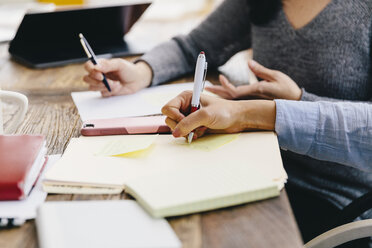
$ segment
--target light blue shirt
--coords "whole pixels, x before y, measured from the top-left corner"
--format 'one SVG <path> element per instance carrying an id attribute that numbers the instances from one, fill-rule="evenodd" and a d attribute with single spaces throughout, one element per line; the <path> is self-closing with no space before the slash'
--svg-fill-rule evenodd
<path id="1" fill-rule="evenodd" d="M 309 156 L 319 160 L 334 162 L 345 165 L 351 166 L 363 171 L 372 172 L 372 104 L 365 103 L 343 102 L 313 102 L 299 101 L 275 100 L 276 104 L 276 119 L 275 130 L 277 134 L 281 148 L 289 150 L 296 153 Z"/>

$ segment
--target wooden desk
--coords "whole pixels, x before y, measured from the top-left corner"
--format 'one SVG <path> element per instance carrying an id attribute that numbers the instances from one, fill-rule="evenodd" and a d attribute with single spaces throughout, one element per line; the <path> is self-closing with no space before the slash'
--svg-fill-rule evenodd
<path id="1" fill-rule="evenodd" d="M 274 247 L 298 248 L 302 247 L 302 242 L 284 189 L 279 197 L 264 201 L 203 213 L 168 219 L 171 225 L 182 242 L 184 248 L 217 247 L 276 248 Z M 9 60 L 7 50 L 7 45 L 2 44 L 0 48 L 0 86 L 5 90 L 19 91 L 26 94 L 29 99 L 29 109 L 25 121 L 16 133 L 23 134 L 42 134 L 46 136 L 48 149 L 48 154 L 62 153 L 71 138 L 80 136 L 79 131 L 82 123 L 70 95 L 70 91 L 78 91 L 87 89 L 82 80 L 84 73 L 82 65 L 73 65 L 51 69 L 41 70 L 32 70 Z M 28 221 L 23 227 L 0 231 L 0 247 L 13 248 L 30 247 L 37 247 L 36 232 L 34 221 Z M 125 194 L 117 195 L 49 195 L 47 201 L 104 199 L 106 200 L 126 198 Z M 9 108 L 5 112 L 5 123 L 16 110 Z"/>

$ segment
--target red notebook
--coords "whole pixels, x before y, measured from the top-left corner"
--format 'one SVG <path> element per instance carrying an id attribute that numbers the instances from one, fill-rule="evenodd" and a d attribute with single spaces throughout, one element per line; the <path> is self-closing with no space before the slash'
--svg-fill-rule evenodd
<path id="1" fill-rule="evenodd" d="M 46 151 L 45 144 L 45 140 L 43 136 L 33 135 L 0 135 L 0 200 L 18 200 L 26 198 L 33 186 L 37 178 L 45 163 L 45 157 Z"/>

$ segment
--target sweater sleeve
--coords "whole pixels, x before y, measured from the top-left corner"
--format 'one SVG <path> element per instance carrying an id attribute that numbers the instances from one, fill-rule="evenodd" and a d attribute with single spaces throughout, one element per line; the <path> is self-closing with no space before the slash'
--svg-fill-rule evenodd
<path id="1" fill-rule="evenodd" d="M 275 100 L 276 104 L 276 120 L 275 129 L 278 135 L 279 143 L 281 147 L 296 153 L 309 156 L 319 160 L 334 162 L 354 167 L 364 171 L 372 172 L 372 166 L 370 161 L 372 161 L 372 104 L 362 103 L 340 102 L 304 102 L 280 100 Z"/>
<path id="2" fill-rule="evenodd" d="M 328 101 L 332 102 L 341 101 L 345 101 L 345 100 L 333 98 L 327 97 L 319 96 L 315 94 L 308 92 L 303 88 L 302 87 L 302 92 L 301 101 L 310 101 L 314 102 L 317 101 Z"/>
<path id="3" fill-rule="evenodd" d="M 150 65 L 153 72 L 152 85 L 157 85 L 187 74 L 191 73 L 194 69 L 196 59 L 200 51 L 205 51 L 209 68 L 216 68 L 224 63 L 233 55 L 239 51 L 250 48 L 251 44 L 251 40 L 249 14 L 249 9 L 246 0 L 226 0 L 197 27 L 187 35 L 177 36 L 171 40 L 160 45 L 142 56 L 140 59 Z"/>
<path id="4" fill-rule="evenodd" d="M 302 95 L 300 100 L 303 101 L 309 101 L 313 102 L 320 101 L 337 102 L 366 102 L 364 101 L 354 101 L 342 99 L 334 98 L 329 97 L 319 96 L 315 94 L 308 92 L 303 88 L 302 89 Z M 368 102 L 372 102 L 372 99 L 369 99 Z"/>

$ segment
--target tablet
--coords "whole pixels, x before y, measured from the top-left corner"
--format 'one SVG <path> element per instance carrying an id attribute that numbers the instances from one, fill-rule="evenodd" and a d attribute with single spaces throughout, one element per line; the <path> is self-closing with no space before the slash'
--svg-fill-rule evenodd
<path id="1" fill-rule="evenodd" d="M 120 56 L 133 55 L 137 55 L 145 52 L 133 44 L 130 44 L 125 41 L 125 35 L 133 25 L 140 17 L 150 4 L 149 2 L 139 2 L 141 3 L 116 6 L 106 6 L 90 8 L 83 8 L 50 12 L 36 13 L 30 13 L 25 15 L 18 29 L 15 37 L 11 42 L 9 48 L 9 52 L 14 60 L 33 68 L 45 68 L 86 61 L 87 59 L 81 47 L 78 37 L 79 33 L 83 33 L 90 43 L 95 52 L 98 56 L 107 58 Z"/>

